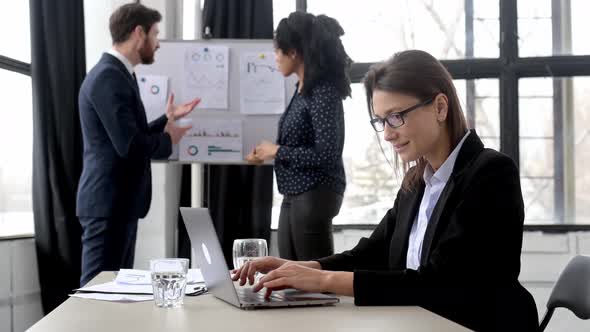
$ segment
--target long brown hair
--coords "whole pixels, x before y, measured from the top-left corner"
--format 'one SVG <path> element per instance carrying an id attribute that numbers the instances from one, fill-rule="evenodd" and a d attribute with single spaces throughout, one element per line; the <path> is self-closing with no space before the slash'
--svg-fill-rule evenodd
<path id="1" fill-rule="evenodd" d="M 366 92 L 369 117 L 374 118 L 373 99 L 373 94 L 375 90 L 400 93 L 416 97 L 422 101 L 441 93 L 445 94 L 448 99 L 448 114 L 446 120 L 451 146 L 451 150 L 455 148 L 467 131 L 467 126 L 451 76 L 444 66 L 438 60 L 428 53 L 420 50 L 408 50 L 396 54 L 386 61 L 371 66 L 363 80 Z M 416 167 L 410 168 L 410 164 L 400 162 L 399 156 L 395 153 L 395 168 L 397 172 L 402 163 L 405 174 L 401 189 L 412 191 L 419 183 L 427 163 L 424 157 L 420 157 L 416 162 Z"/>

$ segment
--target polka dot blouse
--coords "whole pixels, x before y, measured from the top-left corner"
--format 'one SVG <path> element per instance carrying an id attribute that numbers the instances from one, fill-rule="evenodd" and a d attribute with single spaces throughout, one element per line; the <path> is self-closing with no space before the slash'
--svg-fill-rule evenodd
<path id="1" fill-rule="evenodd" d="M 308 191 L 319 185 L 325 185 L 339 194 L 344 194 L 346 183 L 342 157 L 345 134 L 345 127 L 342 100 L 332 83 L 322 82 L 316 85 L 307 96 L 303 96 L 296 92 L 292 98 L 289 105 L 279 121 L 277 143 L 280 147 L 275 158 L 275 170 L 279 192 L 284 195 L 297 195 Z"/>

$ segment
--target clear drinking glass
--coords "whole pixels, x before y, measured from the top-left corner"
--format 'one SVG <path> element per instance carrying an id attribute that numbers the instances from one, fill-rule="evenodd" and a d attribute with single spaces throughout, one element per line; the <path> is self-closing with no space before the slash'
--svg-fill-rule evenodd
<path id="1" fill-rule="evenodd" d="M 182 258 L 171 258 L 169 259 L 158 259 L 150 260 L 152 285 L 154 294 L 154 298 L 156 306 L 161 307 L 178 307 L 182 306 L 186 288 L 189 260 Z"/>
<path id="2" fill-rule="evenodd" d="M 242 267 L 246 261 L 252 260 L 259 257 L 263 257 L 268 255 L 268 250 L 267 243 L 265 239 L 238 239 L 234 240 L 233 245 L 233 264 L 235 269 Z"/>

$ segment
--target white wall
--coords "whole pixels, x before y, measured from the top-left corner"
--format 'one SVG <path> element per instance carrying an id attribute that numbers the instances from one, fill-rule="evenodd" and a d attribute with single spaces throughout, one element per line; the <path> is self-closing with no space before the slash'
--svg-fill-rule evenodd
<path id="1" fill-rule="evenodd" d="M 26 330 L 36 322 L 43 317 L 40 294 L 35 246 L 34 240 L 30 238 L 29 239 L 11 240 L 0 240 L 0 332 L 20 332 Z"/>
<path id="2" fill-rule="evenodd" d="M 86 61 L 87 69 L 90 70 L 98 61 L 104 51 L 110 49 L 112 42 L 109 30 L 109 18 L 113 10 L 124 4 L 134 2 L 130 0 L 99 0 L 84 0 L 85 24 L 86 48 Z"/>
<path id="3" fill-rule="evenodd" d="M 178 210 L 180 199 L 180 193 L 182 169 L 180 165 L 176 165 L 160 163 L 152 163 L 152 202 L 150 210 L 147 217 L 139 221 L 135 260 L 134 268 L 149 269 L 149 260 L 154 258 L 171 257 L 176 257 L 176 249 Z"/>
<path id="4" fill-rule="evenodd" d="M 11 304 L 11 290 L 12 286 L 11 279 L 11 254 L 10 243 L 7 241 L 0 241 L 0 332 L 8 332 L 12 331 Z"/>

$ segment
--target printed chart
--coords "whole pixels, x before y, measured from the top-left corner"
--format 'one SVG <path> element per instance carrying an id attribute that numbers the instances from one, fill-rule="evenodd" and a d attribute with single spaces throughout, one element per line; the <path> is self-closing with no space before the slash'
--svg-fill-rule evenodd
<path id="1" fill-rule="evenodd" d="M 168 91 L 168 77 L 156 75 L 138 75 L 137 78 L 140 94 L 146 113 L 147 121 L 151 122 L 165 113 Z"/>
<path id="2" fill-rule="evenodd" d="M 179 160 L 184 161 L 223 162 L 234 161 L 238 162 L 243 160 L 242 147 L 242 120 L 216 120 L 200 119 L 193 122 L 193 127 L 180 142 L 179 147 Z"/>
<path id="3" fill-rule="evenodd" d="M 285 108 L 285 80 L 283 76 L 276 67 L 273 52 L 265 52 L 263 53 L 246 53 L 241 56 L 240 61 L 240 112 L 246 114 L 279 114 L 283 112 Z"/>
<path id="4" fill-rule="evenodd" d="M 228 86 L 229 48 L 222 46 L 200 46 L 188 48 L 185 53 L 184 69 L 184 74 L 183 97 L 185 101 L 189 101 L 197 97 L 201 98 L 200 108 L 207 109 L 228 109 Z"/>

